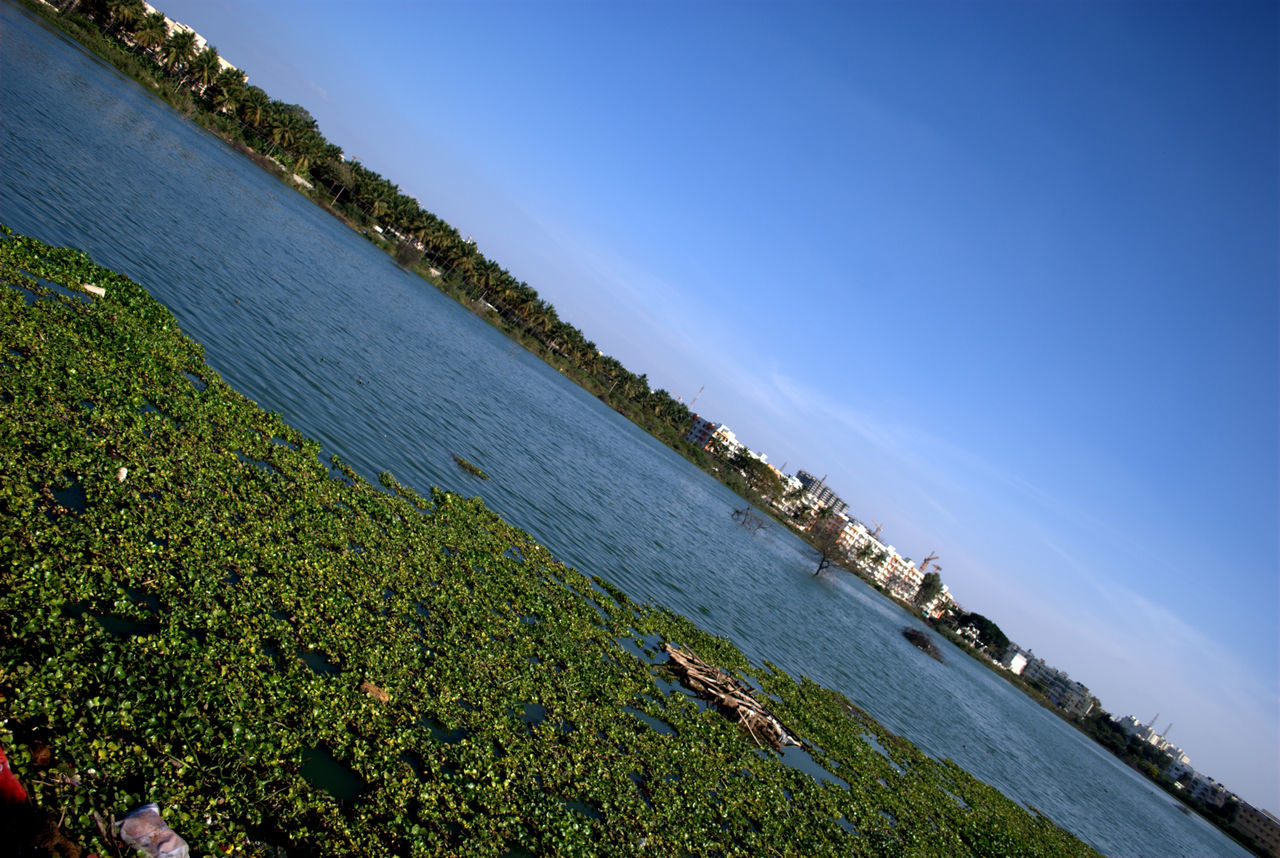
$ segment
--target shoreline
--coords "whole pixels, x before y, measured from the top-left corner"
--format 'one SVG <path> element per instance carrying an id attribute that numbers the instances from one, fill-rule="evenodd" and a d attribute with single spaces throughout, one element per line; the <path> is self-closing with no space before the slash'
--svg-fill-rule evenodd
<path id="1" fill-rule="evenodd" d="M 296 191 L 355 231 L 359 232 L 389 256 L 396 258 L 396 246 L 371 229 L 362 231 L 360 225 L 332 205 L 324 192 L 308 192 L 289 179 L 289 173 L 280 162 L 266 156 L 212 124 L 227 119 L 204 111 L 198 100 L 187 95 L 186 106 L 174 103 L 178 85 L 166 78 L 164 84 L 131 73 L 125 66 L 140 60 L 107 35 L 72 30 L 80 23 L 66 18 L 41 0 L 22 0 L 22 5 L 90 52 L 149 90 L 151 94 L 270 173 L 282 184 Z M 603 388 L 598 379 L 587 374 L 571 360 L 552 350 L 528 328 L 519 329 L 499 313 L 485 311 L 465 290 L 445 284 L 439 272 L 424 262 L 414 272 L 441 291 L 455 299 L 593 395 Z M 730 483 L 706 457 L 667 434 L 629 400 L 619 399 L 616 404 L 600 393 L 599 398 L 641 428 L 782 524 L 788 524 L 746 488 Z M 1119 753 L 1087 728 L 1094 726 L 1071 720 L 1024 683 L 992 667 L 987 657 L 949 635 L 946 629 L 926 619 L 927 624 L 1043 707 L 1050 710 L 1145 777 L 1160 786 L 1183 806 L 1187 806 L 1187 796 L 1175 792 L 1148 771 L 1138 768 L 1133 759 Z M 899 605 L 907 613 L 920 620 L 916 607 L 895 599 L 858 572 L 856 562 L 846 569 Z M 1196 805 L 1189 806 L 1227 836 L 1238 841 L 1238 833 Z M 808 542 L 808 534 L 788 525 L 789 530 Z"/>
<path id="2" fill-rule="evenodd" d="M 7 705 L 0 740 L 38 806 L 63 816 L 68 837 L 100 851 L 108 849 L 93 820 L 153 799 L 194 850 L 240 853 L 495 854 L 517 847 L 558 854 L 765 853 L 782 845 L 788 854 L 877 854 L 923 844 L 935 853 L 1095 854 L 1084 843 L 947 762 L 934 761 L 833 691 L 746 660 L 736 647 L 663 608 L 635 604 L 607 581 L 566 568 L 529 537 L 474 500 L 434 490 L 425 498 L 384 473 L 379 489 L 337 461 L 319 462 L 319 446 L 227 387 L 146 290 L 73 252 L 8 235 L 0 240 L 5 342 L 12 365 L 0 389 L 0 449 L 17 465 L 0 476 L 3 558 L 17 579 L 0 600 L 9 635 L 0 648 L 0 685 Z M 793 769 L 713 708 L 701 708 L 674 684 L 660 654 L 665 643 L 678 644 L 777 699 L 768 708 L 804 742 L 830 781 Z M 348 780 L 350 794 L 317 784 L 315 759 Z M 21 270 L 64 285 L 64 291 L 21 277 Z M 85 282 L 107 291 L 82 300 Z M 39 763 L 38 742 L 53 758 Z"/>

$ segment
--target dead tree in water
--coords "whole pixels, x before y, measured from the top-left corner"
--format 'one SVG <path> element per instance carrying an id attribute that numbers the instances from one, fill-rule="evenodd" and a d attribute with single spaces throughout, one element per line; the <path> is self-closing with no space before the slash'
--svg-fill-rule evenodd
<path id="1" fill-rule="evenodd" d="M 844 560 L 847 556 L 844 547 L 840 542 L 841 531 L 830 526 L 824 521 L 820 521 L 813 526 L 818 528 L 811 544 L 818 553 L 818 565 L 813 575 L 817 576 L 836 561 Z"/>
<path id="2" fill-rule="evenodd" d="M 753 534 L 758 533 L 762 530 L 766 529 L 767 524 L 763 517 L 757 514 L 749 506 L 741 509 L 735 509 L 732 514 L 733 520 L 741 526 L 745 528 L 751 529 Z"/>

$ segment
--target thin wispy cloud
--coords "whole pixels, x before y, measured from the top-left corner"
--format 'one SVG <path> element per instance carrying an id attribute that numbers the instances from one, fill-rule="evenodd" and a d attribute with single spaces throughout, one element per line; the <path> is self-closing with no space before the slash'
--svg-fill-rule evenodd
<path id="1" fill-rule="evenodd" d="M 306 83 L 308 88 L 326 102 L 331 102 L 332 100 L 326 89 L 325 89 L 313 80 L 307 78 Z"/>

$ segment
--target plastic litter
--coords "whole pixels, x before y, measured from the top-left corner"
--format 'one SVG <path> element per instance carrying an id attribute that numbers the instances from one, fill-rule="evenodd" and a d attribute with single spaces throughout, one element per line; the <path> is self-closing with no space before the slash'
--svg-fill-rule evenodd
<path id="1" fill-rule="evenodd" d="M 188 844 L 164 822 L 157 803 L 149 803 L 133 811 L 117 824 L 119 838 L 129 845 L 144 852 L 153 858 L 188 858 L 189 854 Z"/>

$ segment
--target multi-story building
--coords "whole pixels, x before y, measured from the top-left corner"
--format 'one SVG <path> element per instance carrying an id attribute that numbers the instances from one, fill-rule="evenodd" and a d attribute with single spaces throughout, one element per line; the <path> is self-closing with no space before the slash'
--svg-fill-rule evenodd
<path id="1" fill-rule="evenodd" d="M 914 599 L 923 580 L 924 572 L 916 567 L 913 561 L 900 555 L 892 545 L 885 545 L 871 535 L 863 524 L 855 519 L 849 519 L 845 526 L 849 552 L 860 559 L 860 566 L 873 582 L 883 587 L 896 597 L 908 601 Z M 952 603 L 948 595 L 947 601 L 938 604 L 950 607 Z"/>
<path id="2" fill-rule="evenodd" d="M 1145 742 L 1166 753 L 1176 762 L 1185 762 L 1189 760 L 1186 754 L 1179 748 L 1173 745 L 1166 737 L 1171 725 L 1167 726 L 1164 733 L 1158 733 L 1155 728 L 1155 722 L 1158 717 L 1158 713 L 1148 724 L 1143 724 L 1135 717 L 1131 715 L 1123 718 L 1113 718 L 1118 727 L 1130 737 L 1135 737 L 1140 741 Z"/>
<path id="3" fill-rule="evenodd" d="M 719 452 L 731 458 L 746 449 L 737 439 L 735 434 L 727 425 L 707 420 L 695 414 L 692 427 L 686 435 L 686 439 L 703 450 L 711 452 Z"/>
<path id="4" fill-rule="evenodd" d="M 1246 802 L 1241 801 L 1231 825 L 1252 840 L 1262 849 L 1263 853 L 1271 858 L 1280 858 L 1280 820 L 1267 811 L 1256 808 Z"/>
<path id="5" fill-rule="evenodd" d="M 708 450 L 713 435 L 724 425 L 703 418 L 695 413 L 692 426 L 685 436 L 688 441 L 700 449 Z"/>
<path id="6" fill-rule="evenodd" d="M 892 595 L 905 601 L 912 601 L 917 594 L 922 583 L 924 574 L 910 558 L 902 558 L 894 551 L 891 563 L 893 571 L 887 582 L 887 587 Z"/>
<path id="7" fill-rule="evenodd" d="M 183 31 L 192 33 L 194 37 L 194 44 L 197 51 L 201 51 L 208 47 L 208 41 L 191 27 L 175 20 L 171 19 L 164 15 L 168 35 L 172 36 L 174 32 Z M 219 71 L 232 70 L 239 70 L 219 54 Z M 150 4 L 144 1 L 143 6 L 147 14 L 153 14 L 160 11 Z"/>
<path id="8" fill-rule="evenodd" d="M 1209 806 L 1222 807 L 1231 795 L 1228 789 L 1211 777 L 1197 772 L 1191 780 L 1191 796 Z"/>
<path id="9" fill-rule="evenodd" d="M 1074 717 L 1084 717 L 1093 707 L 1094 699 L 1087 688 L 1080 683 L 1071 680 L 1066 673 L 1045 664 L 1043 659 L 1036 658 L 1027 662 L 1022 674 L 1028 680 L 1042 684 L 1045 688 L 1046 697 L 1065 712 Z"/>
<path id="10" fill-rule="evenodd" d="M 1021 675 L 1029 662 L 1031 657 L 1029 652 L 1023 650 L 1016 644 L 1011 643 L 1000 660 L 1000 665 L 1015 675 Z"/>
<path id="11" fill-rule="evenodd" d="M 893 546 L 886 546 L 871 536 L 862 523 L 841 512 L 814 522 L 812 528 L 838 533 L 837 546 L 850 556 L 856 556 L 861 549 L 869 547 L 868 556 L 861 563 L 861 567 L 873 581 L 886 589 L 897 598 L 909 601 L 918 593 L 924 574 L 909 558 L 902 557 Z"/>
<path id="12" fill-rule="evenodd" d="M 849 519 L 849 527 L 852 552 L 857 552 L 863 549 L 867 549 L 865 553 L 870 557 L 887 550 L 885 546 L 872 536 L 863 524 L 855 519 Z"/>
<path id="13" fill-rule="evenodd" d="M 838 513 L 826 518 L 820 518 L 812 523 L 811 528 L 815 533 L 832 534 L 836 535 L 836 546 L 838 550 L 847 554 L 851 551 L 853 540 L 853 522 L 843 514 Z"/>
<path id="14" fill-rule="evenodd" d="M 835 514 L 847 514 L 848 504 L 841 499 L 825 484 L 825 478 L 818 478 L 803 470 L 798 470 L 795 476 L 804 487 L 811 506 L 820 510 L 830 507 Z"/>
<path id="15" fill-rule="evenodd" d="M 780 478 L 782 482 L 782 498 L 777 505 L 779 509 L 788 515 L 794 515 L 798 513 L 802 505 L 797 495 L 804 486 L 793 476 L 781 474 Z"/>
<path id="16" fill-rule="evenodd" d="M 1189 782 L 1196 772 L 1186 755 L 1182 754 L 1180 759 L 1176 759 L 1167 766 L 1164 772 L 1165 776 L 1176 783 L 1185 780 Z"/>
<path id="17" fill-rule="evenodd" d="M 900 555 L 893 546 L 884 546 L 882 550 L 885 556 L 882 562 L 873 566 L 871 570 L 872 578 L 897 598 L 910 600 L 918 591 L 923 575 L 911 560 Z"/>

